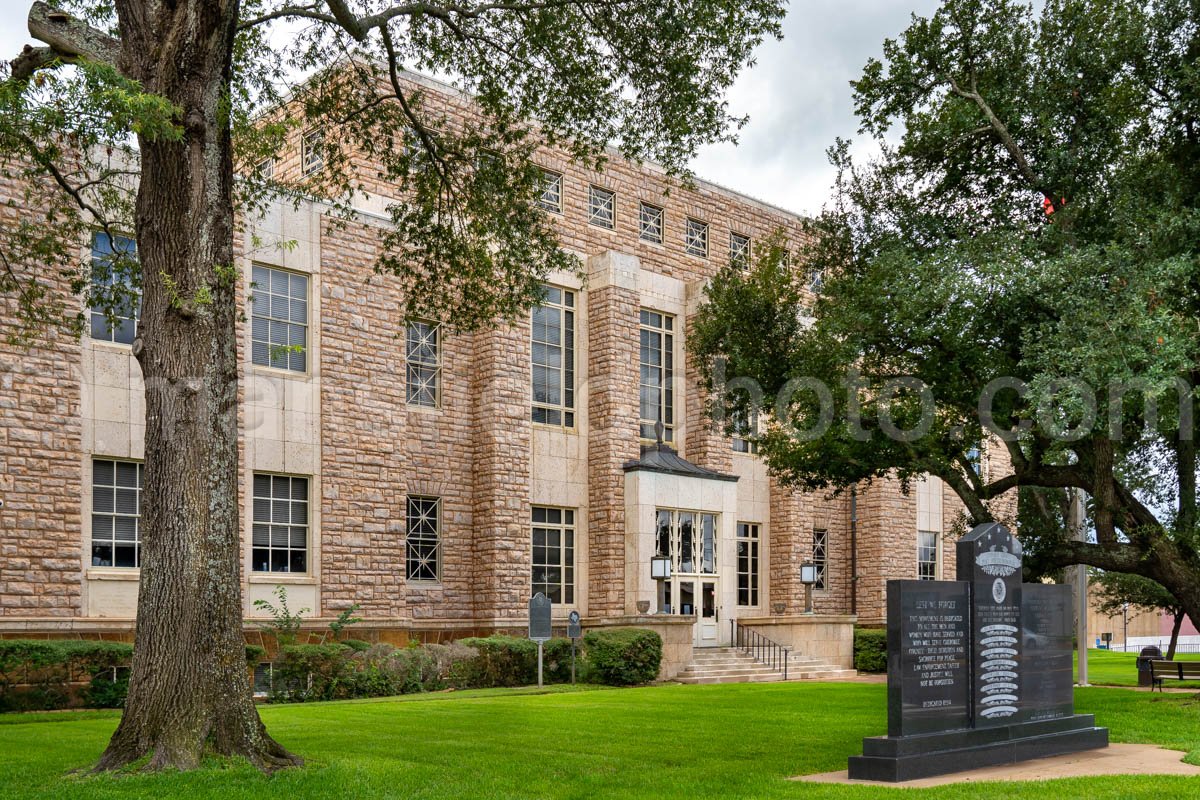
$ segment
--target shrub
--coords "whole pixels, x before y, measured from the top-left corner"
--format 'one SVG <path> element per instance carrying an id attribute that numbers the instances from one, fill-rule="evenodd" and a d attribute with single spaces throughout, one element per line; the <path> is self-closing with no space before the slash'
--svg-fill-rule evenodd
<path id="1" fill-rule="evenodd" d="M 436 687 L 438 680 L 436 659 L 422 647 L 414 647 L 399 649 L 387 644 L 377 644 L 363 651 L 355 652 L 351 657 L 353 672 L 351 697 L 373 697 L 415 693 Z"/>
<path id="2" fill-rule="evenodd" d="M 503 635 L 462 639 L 460 643 L 477 651 L 477 656 L 472 660 L 460 662 L 451 675 L 451 685 L 460 688 L 479 688 L 523 686 L 537 682 L 537 647 L 535 642 L 527 639 Z"/>
<path id="3" fill-rule="evenodd" d="M 465 674 L 468 669 L 467 663 L 476 659 L 479 655 L 479 651 L 475 648 L 469 646 L 460 641 L 456 641 L 446 644 L 431 644 L 423 646 L 434 661 L 435 680 L 431 681 L 426 688 L 432 690 L 441 689 L 451 685 L 457 685 L 454 676 Z"/>
<path id="4" fill-rule="evenodd" d="M 264 660 L 267 652 L 265 648 L 257 645 L 246 644 L 245 649 L 245 657 L 247 665 L 252 668 L 255 667 Z"/>
<path id="5" fill-rule="evenodd" d="M 634 628 L 614 628 L 589 631 L 584 638 L 589 666 L 589 677 L 596 682 L 611 685 L 626 686 L 651 682 L 658 677 L 662 656 L 662 639 L 656 632 Z"/>
<path id="6" fill-rule="evenodd" d="M 271 696 L 272 701 L 288 701 L 299 702 L 340 699 L 352 696 L 353 668 L 349 655 L 353 651 L 339 643 L 323 644 L 290 645 L 282 647 L 274 666 Z"/>
<path id="7" fill-rule="evenodd" d="M 50 710 L 91 702 L 92 689 L 81 685 L 95 682 L 107 674 L 112 683 L 115 668 L 128 666 L 132 656 L 132 647 L 128 644 L 100 641 L 46 640 L 0 640 L 0 710 Z M 94 694 L 108 704 L 123 704 L 123 691 L 118 687 L 99 686 Z"/>
<path id="8" fill-rule="evenodd" d="M 856 628 L 854 640 L 854 668 L 863 672 L 887 672 L 887 640 L 886 629 Z"/>

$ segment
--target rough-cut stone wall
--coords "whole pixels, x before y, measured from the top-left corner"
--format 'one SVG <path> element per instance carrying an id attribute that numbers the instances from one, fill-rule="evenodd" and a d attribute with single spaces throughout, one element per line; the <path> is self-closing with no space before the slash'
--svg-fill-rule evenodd
<path id="1" fill-rule="evenodd" d="M 882 478 L 860 489 L 858 504 L 858 617 L 864 622 L 880 623 L 886 619 L 886 584 L 889 579 L 915 579 L 917 575 L 917 521 L 915 496 L 902 494 L 900 482 L 892 478 Z"/>
<path id="2" fill-rule="evenodd" d="M 775 610 L 778 603 L 785 603 L 782 613 L 792 614 L 804 611 L 804 597 L 803 586 L 800 582 L 800 566 L 806 558 L 804 547 L 806 541 L 812 542 L 804 532 L 805 515 L 800 496 L 792 488 L 782 486 L 773 476 L 770 480 L 770 507 L 771 513 L 766 551 L 767 566 L 769 577 L 769 603 L 764 606 L 773 614 L 780 613 Z"/>
<path id="3" fill-rule="evenodd" d="M 639 457 L 639 301 L 636 290 L 636 259 L 618 259 L 609 254 L 591 259 L 589 266 L 591 288 L 587 295 L 589 327 L 588 373 L 588 465 L 589 483 L 588 534 L 589 584 L 587 590 L 589 616 L 597 617 L 624 614 L 625 558 L 625 501 L 623 464 Z"/>
<path id="4" fill-rule="evenodd" d="M 480 336 L 475 347 L 475 377 L 473 506 L 475 613 L 482 620 L 526 617 L 531 573 L 530 503 L 531 457 L 530 386 L 528 372 L 531 345 L 529 321 L 507 326 Z"/>

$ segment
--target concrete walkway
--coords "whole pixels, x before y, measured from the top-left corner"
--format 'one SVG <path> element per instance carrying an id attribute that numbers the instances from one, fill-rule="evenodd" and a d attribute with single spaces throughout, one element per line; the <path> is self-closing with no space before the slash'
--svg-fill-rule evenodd
<path id="1" fill-rule="evenodd" d="M 899 788 L 924 788 L 951 784 L 974 783 L 989 781 L 1039 781 L 1063 778 L 1108 775 L 1167 775 L 1200 776 L 1200 767 L 1182 762 L 1185 753 L 1151 745 L 1131 744 L 1113 744 L 1104 749 L 956 773 L 900 783 L 849 780 L 846 770 L 796 777 L 792 780 L 819 783 L 849 784 Z"/>

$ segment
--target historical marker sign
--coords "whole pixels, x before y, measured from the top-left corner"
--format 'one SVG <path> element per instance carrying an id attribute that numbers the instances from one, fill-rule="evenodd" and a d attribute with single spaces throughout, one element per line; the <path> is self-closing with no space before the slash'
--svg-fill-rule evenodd
<path id="1" fill-rule="evenodd" d="M 965 582 L 889 581 L 888 590 L 888 663 L 889 736 L 898 736 L 965 728 L 970 724 L 969 627 L 969 591 Z"/>
<path id="2" fill-rule="evenodd" d="M 577 610 L 572 610 L 568 617 L 568 638 L 574 639 L 578 639 L 582 637 L 581 617 Z"/>
<path id="3" fill-rule="evenodd" d="M 539 592 L 529 600 L 529 629 L 528 638 L 535 641 L 549 641 L 552 637 L 552 603 L 543 593 Z"/>

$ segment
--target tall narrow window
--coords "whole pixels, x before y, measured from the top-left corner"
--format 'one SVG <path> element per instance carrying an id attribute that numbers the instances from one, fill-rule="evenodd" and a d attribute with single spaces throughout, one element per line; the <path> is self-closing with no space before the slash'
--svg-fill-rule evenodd
<path id="1" fill-rule="evenodd" d="M 936 580 L 938 572 L 939 550 L 939 534 L 931 531 L 918 531 L 917 577 L 921 580 Z"/>
<path id="2" fill-rule="evenodd" d="M 600 227 L 611 229 L 615 227 L 615 193 L 594 185 L 589 188 L 589 222 Z"/>
<path id="3" fill-rule="evenodd" d="M 440 580 L 440 499 L 433 497 L 409 496 L 407 500 L 406 569 L 407 580 L 434 582 Z"/>
<path id="4" fill-rule="evenodd" d="M 440 377 L 441 367 L 440 328 L 435 325 L 419 321 L 409 321 L 406 326 L 406 402 L 411 405 L 429 407 L 438 407 L 440 402 Z"/>
<path id="5" fill-rule="evenodd" d="M 815 589 L 823 590 L 827 588 L 828 542 L 828 531 L 823 529 L 814 529 L 813 535 L 812 562 L 816 569 L 816 578 Z"/>
<path id="6" fill-rule="evenodd" d="M 642 240 L 658 243 L 663 243 L 664 212 L 662 208 L 648 203 L 642 202 L 639 209 L 639 235 Z"/>
<path id="7" fill-rule="evenodd" d="M 574 603 L 574 591 L 575 511 L 567 509 L 533 506 L 532 511 L 532 593 L 541 592 L 554 603 Z"/>
<path id="8" fill-rule="evenodd" d="M 543 178 L 537 204 L 540 208 L 553 213 L 561 214 L 563 210 L 563 174 L 547 170 L 543 170 Z"/>
<path id="9" fill-rule="evenodd" d="M 308 276 L 270 267 L 254 265 L 252 269 L 252 362 L 258 365 L 299 372 L 307 370 Z"/>
<path id="10" fill-rule="evenodd" d="M 574 371 L 575 295 L 573 291 L 550 286 L 545 286 L 542 304 L 532 310 L 531 380 L 532 384 L 532 422 L 574 427 Z"/>
<path id="11" fill-rule="evenodd" d="M 132 344 L 136 336 L 139 323 L 141 298 L 137 282 L 137 250 L 135 239 L 98 231 L 92 237 L 92 267 L 93 271 L 92 304 L 90 311 L 90 335 L 92 339 L 122 344 Z"/>
<path id="12" fill-rule="evenodd" d="M 750 268 L 752 254 L 751 245 L 751 237 L 731 232 L 729 247 L 730 263 L 734 266 L 741 269 L 746 269 Z"/>
<path id="13" fill-rule="evenodd" d="M 640 436 L 644 439 L 655 439 L 655 422 L 662 421 L 664 428 L 664 441 L 672 441 L 674 424 L 673 415 L 673 330 L 674 318 L 669 315 L 643 309 L 640 315 Z"/>
<path id="14" fill-rule="evenodd" d="M 757 606 L 759 602 L 759 565 L 760 525 L 752 523 L 738 523 L 736 543 L 737 561 L 737 605 L 742 606 Z"/>
<path id="15" fill-rule="evenodd" d="M 757 409 L 744 413 L 733 412 L 732 417 L 733 436 L 732 441 L 732 448 L 734 452 L 754 454 L 758 452 L 758 441 L 754 438 L 758 433 L 759 418 Z"/>
<path id="16" fill-rule="evenodd" d="M 308 528 L 309 483 L 308 478 L 256 473 L 253 478 L 252 568 L 256 572 L 306 573 L 308 568 Z"/>
<path id="17" fill-rule="evenodd" d="M 92 513 L 91 526 L 91 566 L 133 568 L 140 567 L 140 498 L 142 487 L 142 464 L 134 462 L 97 459 L 93 461 Z"/>
<path id="18" fill-rule="evenodd" d="M 324 161 L 324 131 L 320 127 L 306 132 L 302 139 L 302 167 L 304 175 L 310 175 L 322 170 Z"/>
<path id="19" fill-rule="evenodd" d="M 708 256 L 708 224 L 688 217 L 685 224 L 685 249 L 687 253 L 703 257 Z"/>

